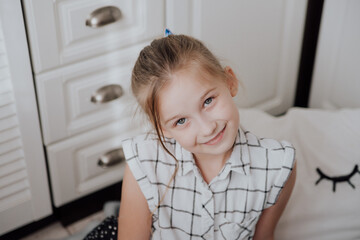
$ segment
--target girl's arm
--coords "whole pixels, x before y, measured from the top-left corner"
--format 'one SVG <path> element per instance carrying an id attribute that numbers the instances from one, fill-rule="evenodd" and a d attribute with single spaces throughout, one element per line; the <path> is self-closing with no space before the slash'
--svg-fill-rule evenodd
<path id="1" fill-rule="evenodd" d="M 276 203 L 272 206 L 264 210 L 256 226 L 255 234 L 253 240 L 274 240 L 274 233 L 276 225 L 290 197 L 293 187 L 295 183 L 296 175 L 296 162 L 293 169 L 293 170 L 280 195 Z"/>
<path id="2" fill-rule="evenodd" d="M 147 201 L 142 193 L 138 184 L 127 164 L 126 166 L 122 186 L 121 202 L 118 221 L 118 239 L 124 240 L 129 239 L 133 240 L 142 239 L 150 239 L 151 229 L 151 213 L 148 207 Z"/>

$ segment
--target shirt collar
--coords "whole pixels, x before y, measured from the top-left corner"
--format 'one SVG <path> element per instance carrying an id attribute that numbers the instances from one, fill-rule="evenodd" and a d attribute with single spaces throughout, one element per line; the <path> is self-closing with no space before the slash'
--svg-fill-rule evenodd
<path id="1" fill-rule="evenodd" d="M 250 159 L 248 142 L 246 136 L 246 132 L 245 132 L 240 128 L 239 127 L 237 136 L 234 145 L 232 153 L 229 159 L 230 167 L 232 171 L 237 172 L 241 174 L 248 175 L 250 174 Z"/>
<path id="2" fill-rule="evenodd" d="M 246 134 L 240 127 L 234 144 L 233 150 L 220 175 L 226 177 L 229 172 L 232 171 L 245 175 L 250 175 L 250 158 L 247 139 Z M 194 158 L 192 153 L 183 148 L 179 143 L 175 142 L 175 156 L 179 163 L 179 168 L 177 174 L 179 176 L 184 176 L 192 170 L 197 169 Z"/>
<path id="3" fill-rule="evenodd" d="M 195 160 L 192 153 L 183 148 L 178 142 L 175 142 L 175 156 L 178 161 L 179 165 L 178 171 L 177 174 L 179 176 L 183 176 L 187 174 L 189 172 L 197 167 L 195 163 Z"/>

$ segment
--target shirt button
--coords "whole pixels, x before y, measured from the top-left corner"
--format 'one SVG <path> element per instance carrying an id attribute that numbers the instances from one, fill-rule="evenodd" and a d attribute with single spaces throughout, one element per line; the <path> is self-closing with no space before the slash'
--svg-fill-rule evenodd
<path id="1" fill-rule="evenodd" d="M 212 197 L 212 193 L 210 191 L 206 191 L 205 194 L 206 199 L 207 198 L 211 198 Z"/>

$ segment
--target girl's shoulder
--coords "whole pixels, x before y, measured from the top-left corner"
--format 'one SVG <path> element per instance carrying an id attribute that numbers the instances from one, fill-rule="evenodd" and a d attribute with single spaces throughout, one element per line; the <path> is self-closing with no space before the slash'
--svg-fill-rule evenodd
<path id="1" fill-rule="evenodd" d="M 150 210 L 155 211 L 157 204 L 155 200 L 158 199 L 158 187 L 167 185 L 177 165 L 175 160 L 164 149 L 161 144 L 159 139 L 155 133 L 151 132 L 149 133 L 143 134 L 123 141 L 122 145 L 126 161 L 130 170 L 137 181 L 142 191 L 148 202 Z M 164 139 L 163 142 L 169 152 L 174 155 L 175 149 L 175 141 L 171 139 Z"/>
<path id="2" fill-rule="evenodd" d="M 257 147 L 262 149 L 273 150 L 285 150 L 285 148 L 294 148 L 291 143 L 285 140 L 280 141 L 276 139 L 264 137 L 259 137 L 252 133 L 248 131 L 245 131 L 244 134 L 245 134 L 246 142 L 248 146 L 256 148 Z"/>
<path id="3" fill-rule="evenodd" d="M 243 152 L 249 151 L 245 154 L 249 156 L 250 168 L 252 178 L 251 178 L 255 186 L 260 189 L 265 181 L 267 188 L 262 190 L 266 193 L 266 203 L 263 208 L 269 207 L 275 204 L 282 189 L 283 189 L 295 166 L 295 149 L 291 143 L 287 141 L 281 141 L 270 138 L 261 138 L 249 132 L 245 132 L 247 144 L 244 144 Z"/>
<path id="4" fill-rule="evenodd" d="M 246 144 L 246 148 L 249 152 L 250 160 L 250 165 L 255 168 L 260 166 L 268 168 L 271 166 L 272 169 L 280 169 L 286 166 L 292 168 L 295 161 L 295 149 L 291 143 L 285 140 L 278 140 L 271 138 L 259 137 L 252 133 L 248 131 L 244 131 L 245 138 Z"/>
<path id="5" fill-rule="evenodd" d="M 164 156 L 168 155 L 162 145 L 159 138 L 155 132 L 149 132 L 133 137 L 134 138 L 125 139 L 122 143 L 122 145 L 127 162 L 132 158 L 136 157 L 139 161 L 148 160 L 158 160 L 160 155 L 164 161 Z M 163 138 L 162 141 L 168 151 L 173 155 L 175 151 L 175 140 L 167 138 Z"/>

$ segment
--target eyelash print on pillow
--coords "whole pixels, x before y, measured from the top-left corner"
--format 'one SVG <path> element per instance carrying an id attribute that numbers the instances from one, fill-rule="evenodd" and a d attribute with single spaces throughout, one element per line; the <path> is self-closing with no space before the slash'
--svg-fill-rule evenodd
<path id="1" fill-rule="evenodd" d="M 347 175 L 339 176 L 332 177 L 328 176 L 322 172 L 320 168 L 316 168 L 316 170 L 318 173 L 320 177 L 316 182 L 315 185 L 317 185 L 322 179 L 326 179 L 333 182 L 333 192 L 337 191 L 336 190 L 336 184 L 340 182 L 348 182 L 351 187 L 355 189 L 355 187 L 350 181 L 350 180 L 356 173 L 360 173 L 360 172 L 358 169 L 358 165 L 355 165 L 355 166 L 351 173 Z"/>

